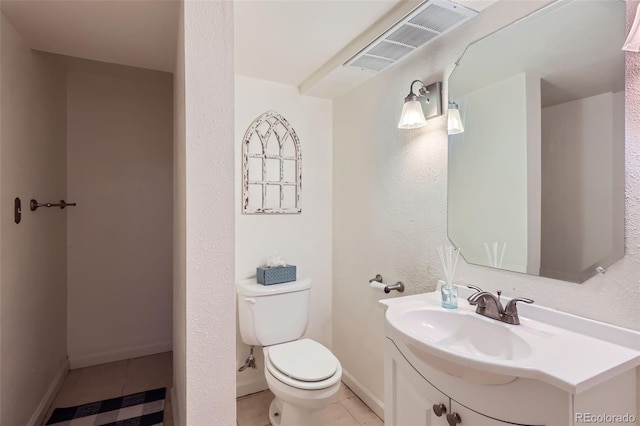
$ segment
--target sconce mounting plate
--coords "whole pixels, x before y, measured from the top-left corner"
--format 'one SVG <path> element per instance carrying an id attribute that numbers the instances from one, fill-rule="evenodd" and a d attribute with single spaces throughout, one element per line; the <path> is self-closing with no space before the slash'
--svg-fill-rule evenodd
<path id="1" fill-rule="evenodd" d="M 425 96 L 419 96 L 418 99 L 421 103 L 423 107 L 423 110 L 426 120 L 442 115 L 442 82 L 434 82 L 434 83 L 424 86 L 428 92 Z"/>

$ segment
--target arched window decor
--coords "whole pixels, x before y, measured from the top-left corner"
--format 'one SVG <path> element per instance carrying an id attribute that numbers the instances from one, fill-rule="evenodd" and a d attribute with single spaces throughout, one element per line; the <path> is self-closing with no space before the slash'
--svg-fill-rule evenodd
<path id="1" fill-rule="evenodd" d="M 243 141 L 243 214 L 281 214 L 300 213 L 301 177 L 302 168 L 300 142 L 295 131 L 284 117 L 274 111 L 267 111 L 254 120 L 245 133 Z"/>

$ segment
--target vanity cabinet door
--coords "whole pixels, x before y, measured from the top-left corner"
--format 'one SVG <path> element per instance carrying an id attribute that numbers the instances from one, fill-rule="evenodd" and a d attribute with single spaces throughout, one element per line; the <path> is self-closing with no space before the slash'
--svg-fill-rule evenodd
<path id="1" fill-rule="evenodd" d="M 390 340 L 386 339 L 385 348 L 385 426 L 448 426 L 446 415 L 449 409 L 450 399 L 431 385 L 418 374 L 404 358 Z M 441 403 L 445 406 L 444 412 L 440 412 L 438 407 Z"/>

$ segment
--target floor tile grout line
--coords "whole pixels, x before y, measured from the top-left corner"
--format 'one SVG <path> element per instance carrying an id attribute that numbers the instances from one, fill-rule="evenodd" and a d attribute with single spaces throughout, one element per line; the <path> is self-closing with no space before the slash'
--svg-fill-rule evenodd
<path id="1" fill-rule="evenodd" d="M 359 422 L 347 407 L 343 404 L 342 405 L 342 401 L 338 401 L 338 402 L 345 410 L 351 417 L 355 422 L 355 424 L 359 425 L 363 425 L 363 423 Z"/>
<path id="2" fill-rule="evenodd" d="M 341 400 L 340 401 L 340 402 L 344 400 L 350 399 L 354 397 L 358 399 L 368 410 L 370 410 L 373 415 L 377 418 L 384 422 L 384 420 L 377 415 L 377 413 L 370 408 L 360 397 L 347 386 L 346 386 L 343 381 L 343 385 L 351 392 L 351 396 L 345 398 Z"/>
<path id="3" fill-rule="evenodd" d="M 342 400 L 340 402 L 344 400 L 351 399 L 354 397 L 358 399 L 374 416 L 382 421 L 384 420 L 380 418 L 375 411 L 372 410 L 357 394 L 353 393 L 353 397 L 349 397 Z"/>

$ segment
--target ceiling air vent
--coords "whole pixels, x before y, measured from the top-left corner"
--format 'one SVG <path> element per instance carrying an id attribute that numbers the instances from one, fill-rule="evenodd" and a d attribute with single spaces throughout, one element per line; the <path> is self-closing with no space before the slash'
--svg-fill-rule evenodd
<path id="1" fill-rule="evenodd" d="M 407 56 L 418 48 L 452 30 L 477 15 L 477 12 L 447 0 L 432 0 L 422 4 L 346 62 L 344 65 L 348 65 L 375 71 L 381 71 L 397 61 Z"/>

